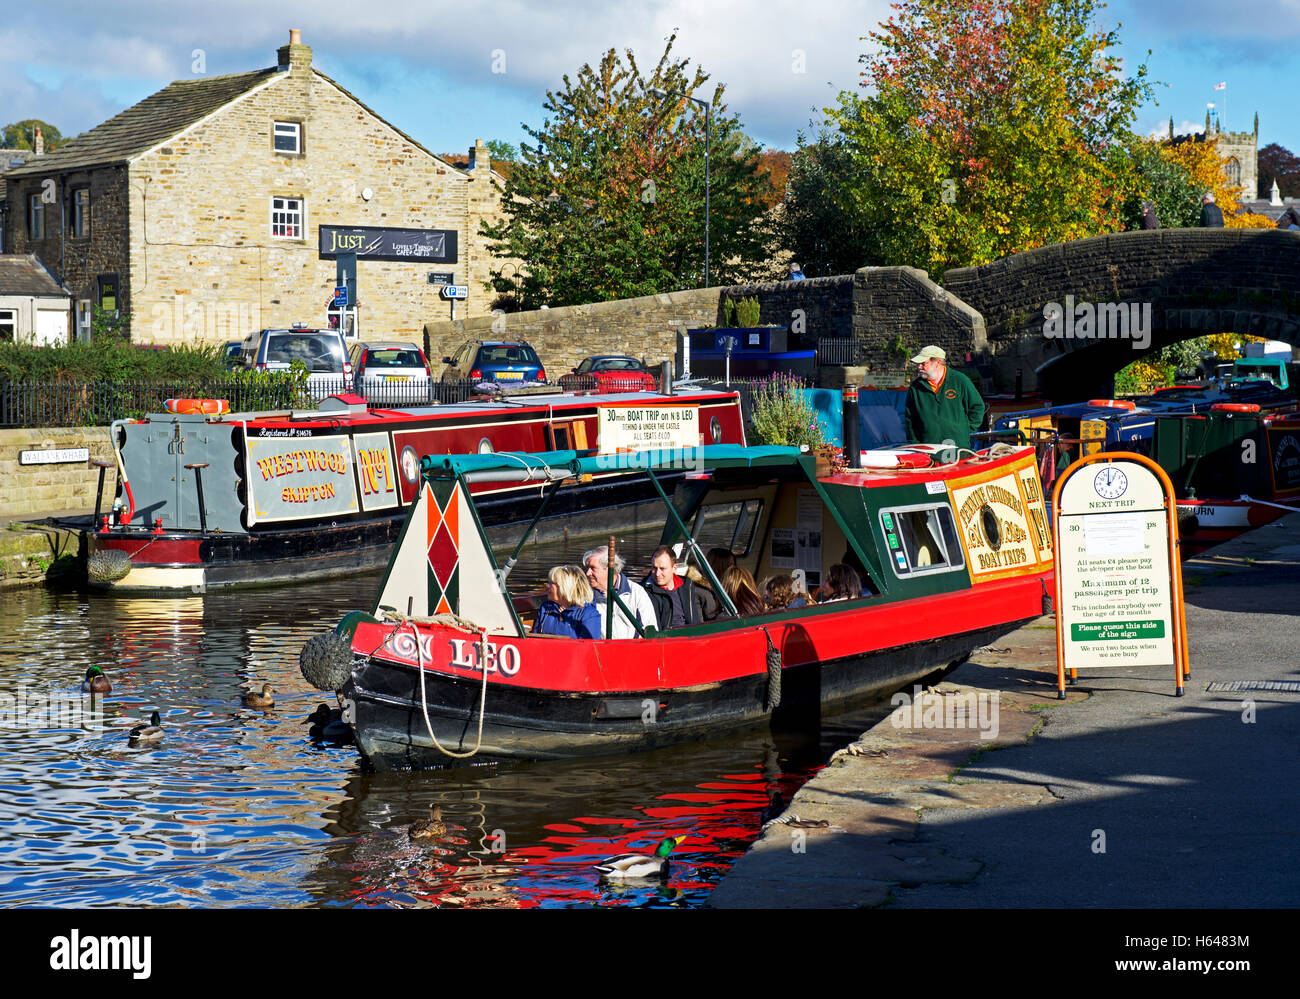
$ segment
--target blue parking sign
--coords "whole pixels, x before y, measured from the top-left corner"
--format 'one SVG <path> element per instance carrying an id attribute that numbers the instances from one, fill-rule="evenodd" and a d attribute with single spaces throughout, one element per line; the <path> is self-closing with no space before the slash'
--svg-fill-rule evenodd
<path id="1" fill-rule="evenodd" d="M 334 290 L 332 308 L 346 308 L 348 305 L 348 290 L 346 285 L 336 286 Z"/>

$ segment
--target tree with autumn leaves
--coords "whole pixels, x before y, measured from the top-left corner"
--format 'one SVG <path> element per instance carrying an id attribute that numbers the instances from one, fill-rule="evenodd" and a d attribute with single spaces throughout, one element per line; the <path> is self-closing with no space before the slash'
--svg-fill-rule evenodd
<path id="1" fill-rule="evenodd" d="M 481 227 L 497 257 L 512 257 L 525 262 L 523 274 L 506 265 L 491 274 L 500 305 L 523 309 L 627 298 L 699 286 L 703 280 L 705 232 L 705 114 L 681 95 L 697 95 L 710 77 L 672 54 L 673 35 L 652 71 L 643 73 L 633 53 L 608 50 L 597 66 L 585 65 L 556 92 L 548 91 L 543 107 L 547 116 L 540 128 L 527 130 L 534 143 L 523 143 L 503 192 L 503 220 Z M 741 132 L 738 118 L 728 113 L 720 85 L 712 92 L 710 108 L 710 284 L 740 283 L 761 274 L 768 256 L 763 217 L 770 199 L 769 173 L 760 167 L 760 150 Z"/>
<path id="2" fill-rule="evenodd" d="M 831 198 L 869 234 L 861 263 L 911 264 L 937 274 L 950 267 L 980 264 L 1021 250 L 1121 228 L 1121 211 L 1132 179 L 1126 148 L 1135 114 L 1151 90 L 1142 66 L 1129 78 L 1120 73 L 1117 33 L 1094 28 L 1095 0 L 907 0 L 894 6 L 894 15 L 870 35 L 877 51 L 861 57 L 863 94 L 842 93 L 838 106 L 827 111 L 851 170 Z"/>

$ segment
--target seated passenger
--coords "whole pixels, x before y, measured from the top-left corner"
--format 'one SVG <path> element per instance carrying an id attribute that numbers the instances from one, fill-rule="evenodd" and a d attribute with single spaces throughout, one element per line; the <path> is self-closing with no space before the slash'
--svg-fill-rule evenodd
<path id="1" fill-rule="evenodd" d="M 621 575 L 626 562 L 616 553 L 614 563 L 614 590 L 624 605 L 644 630 L 650 627 L 659 628 L 654 606 L 645 590 L 638 584 Z M 584 553 L 583 560 L 587 580 L 595 592 L 597 610 L 600 616 L 600 637 L 605 637 L 607 608 L 612 603 L 607 596 L 607 587 L 609 564 L 608 546 L 601 546 Z M 614 616 L 611 635 L 614 639 L 637 637 L 636 627 L 621 606 L 613 604 Z"/>
<path id="2" fill-rule="evenodd" d="M 764 600 L 767 611 L 790 610 L 802 609 L 813 604 L 811 598 L 797 590 L 794 577 L 790 574 L 781 574 L 767 579 L 764 588 Z"/>
<path id="3" fill-rule="evenodd" d="M 541 634 L 561 635 L 566 637 L 591 639 L 602 637 L 600 614 L 594 602 L 594 593 L 584 573 L 577 566 L 565 565 L 553 567 L 548 576 L 548 599 L 540 606 L 532 631 Z"/>
<path id="4" fill-rule="evenodd" d="M 744 567 L 734 566 L 725 573 L 722 581 L 726 592 L 742 618 L 765 613 L 765 606 L 753 576 Z"/>
<path id="5" fill-rule="evenodd" d="M 642 584 L 651 598 L 657 618 L 662 626 L 673 628 L 702 623 L 708 619 L 707 612 L 711 608 L 716 616 L 718 602 L 707 582 L 697 570 L 688 567 L 683 575 L 678 569 L 675 553 L 670 546 L 660 546 L 653 554 L 651 571 Z"/>
<path id="6" fill-rule="evenodd" d="M 862 588 L 858 574 L 849 566 L 843 563 L 838 563 L 831 566 L 827 574 L 827 581 L 817 590 L 816 597 L 818 603 L 823 603 L 857 599 L 862 596 Z"/>

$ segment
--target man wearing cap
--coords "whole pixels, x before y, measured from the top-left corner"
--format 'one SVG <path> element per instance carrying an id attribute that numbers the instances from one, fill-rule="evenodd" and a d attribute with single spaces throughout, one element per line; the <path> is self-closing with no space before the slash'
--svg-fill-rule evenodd
<path id="1" fill-rule="evenodd" d="M 947 367 L 945 350 L 931 344 L 910 360 L 920 366 L 920 376 L 913 381 L 908 391 L 905 406 L 905 424 L 909 442 L 933 444 L 950 443 L 962 448 L 971 448 L 970 434 L 979 429 L 985 412 L 985 406 L 976 388 L 966 376 Z"/>

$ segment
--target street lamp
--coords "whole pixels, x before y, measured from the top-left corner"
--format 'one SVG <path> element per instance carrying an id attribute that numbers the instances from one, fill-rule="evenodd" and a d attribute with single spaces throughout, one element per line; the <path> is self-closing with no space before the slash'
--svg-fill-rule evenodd
<path id="1" fill-rule="evenodd" d="M 703 107 L 705 113 L 706 145 L 706 196 L 704 278 L 704 287 L 709 287 L 710 231 L 710 160 L 711 140 L 710 117 L 710 103 L 681 92 L 670 92 L 652 87 L 648 92 L 660 98 L 679 97 Z"/>

